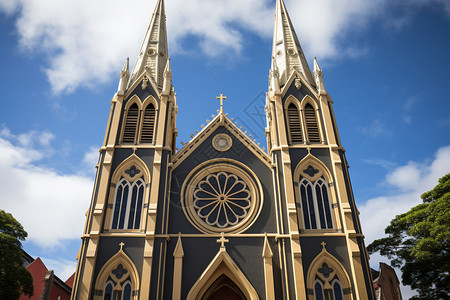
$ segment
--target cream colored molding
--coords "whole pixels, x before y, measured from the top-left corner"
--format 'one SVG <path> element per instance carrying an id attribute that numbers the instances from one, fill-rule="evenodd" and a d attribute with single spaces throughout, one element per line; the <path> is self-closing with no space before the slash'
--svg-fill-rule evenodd
<path id="1" fill-rule="evenodd" d="M 317 275 L 325 284 L 324 289 L 332 289 L 330 284 L 336 275 L 339 280 L 341 286 L 343 290 L 351 291 L 348 293 L 343 293 L 343 300 L 350 300 L 354 299 L 351 290 L 351 282 L 349 277 L 342 264 L 332 255 L 327 251 L 325 247 L 326 243 L 322 243 L 322 251 L 315 257 L 310 266 L 308 270 L 307 281 L 307 288 L 310 290 L 314 290 L 314 286 Z M 332 269 L 332 273 L 328 277 L 323 276 L 320 272 L 318 272 L 324 263 L 326 263 Z M 307 293 L 308 297 L 308 300 L 314 300 L 316 295 Z"/>
<path id="2" fill-rule="evenodd" d="M 198 279 L 189 292 L 186 299 L 189 300 L 201 300 L 208 290 L 211 285 L 220 277 L 223 275 L 232 281 L 240 290 L 248 300 L 255 300 L 259 299 L 257 292 L 223 247 L 222 247 Z"/>
<path id="3" fill-rule="evenodd" d="M 153 256 L 154 238 L 150 236 L 147 236 L 145 240 L 144 253 L 143 265 L 142 272 L 142 283 L 140 293 L 141 299 L 149 299 L 150 293 L 151 278 L 152 268 L 151 270 L 153 260 Z"/>
<path id="4" fill-rule="evenodd" d="M 140 285 L 139 274 L 132 260 L 123 252 L 122 248 L 125 244 L 121 243 L 120 250 L 104 264 L 97 276 L 95 283 L 95 289 L 98 290 L 103 291 L 108 280 L 108 278 L 112 276 L 112 272 L 120 263 L 128 272 L 129 276 L 124 276 L 120 278 L 116 278 L 116 286 L 115 290 L 121 290 L 121 286 L 126 280 L 126 279 L 130 278 L 133 291 L 139 291 Z M 94 294 L 94 300 L 100 300 L 104 298 L 100 295 Z M 137 294 L 131 298 L 137 300 Z"/>
<path id="5" fill-rule="evenodd" d="M 180 300 L 181 298 L 182 276 L 182 262 L 184 255 L 181 239 L 180 233 L 179 237 L 173 254 L 174 258 L 173 285 L 173 287 L 172 300 Z"/>
<path id="6" fill-rule="evenodd" d="M 275 292 L 273 276 L 273 264 L 272 260 L 273 256 L 273 253 L 269 244 L 268 239 L 266 234 L 264 241 L 264 243 L 262 255 L 264 263 L 264 269 L 265 289 L 266 293 L 265 295 L 267 300 L 274 300 L 275 298 Z"/>
<path id="7" fill-rule="evenodd" d="M 295 79 L 298 77 L 300 78 L 302 85 L 306 87 L 317 99 L 319 96 L 315 88 L 308 82 L 307 82 L 299 72 L 294 70 L 295 71 L 292 71 L 287 82 L 286 83 L 283 87 L 281 91 L 281 97 L 283 97 L 284 98 L 290 87 Z"/>
<path id="8" fill-rule="evenodd" d="M 264 203 L 262 186 L 256 174 L 249 168 L 245 165 L 237 161 L 229 159 L 214 159 L 205 162 L 199 165 L 189 173 L 182 185 L 181 192 L 181 202 L 183 211 L 190 223 L 200 231 L 205 233 L 226 232 L 242 232 L 248 229 L 257 219 L 260 213 Z M 199 183 L 206 177 L 211 174 L 224 171 L 233 174 L 245 182 L 249 190 L 251 198 L 251 207 L 244 218 L 236 224 L 228 227 L 223 227 L 208 225 L 204 220 L 200 218 L 195 210 L 194 203 L 194 191 Z"/>
<path id="9" fill-rule="evenodd" d="M 173 165 L 173 169 L 175 169 L 199 146 L 218 128 L 220 127 L 220 113 L 206 126 L 190 141 L 179 151 L 175 154 L 172 160 Z M 227 129 L 241 142 L 245 145 L 247 145 L 249 150 L 265 164 L 270 168 L 271 158 L 254 142 L 239 128 L 235 124 L 231 122 L 226 115 L 223 115 L 223 126 Z"/>
<path id="10" fill-rule="evenodd" d="M 125 99 L 129 97 L 140 84 L 140 82 L 144 79 L 145 75 L 148 79 L 149 78 L 148 82 L 151 86 L 152 88 L 155 92 L 158 98 L 161 98 L 161 95 L 158 88 L 153 81 L 154 80 L 150 80 L 151 76 L 149 72 L 146 70 L 140 74 L 133 83 L 127 90 L 124 97 Z"/>

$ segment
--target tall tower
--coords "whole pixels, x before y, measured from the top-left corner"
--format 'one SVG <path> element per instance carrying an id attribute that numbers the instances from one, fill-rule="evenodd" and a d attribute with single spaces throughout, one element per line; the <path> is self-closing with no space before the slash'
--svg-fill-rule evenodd
<path id="1" fill-rule="evenodd" d="M 110 116 L 98 164 L 94 190 L 80 249 L 72 299 L 120 300 L 157 299 L 374 299 L 367 256 L 352 192 L 344 152 L 340 142 L 330 97 L 324 88 L 323 73 L 316 61 L 312 75 L 282 0 L 277 0 L 272 62 L 266 108 L 268 153 L 263 150 L 227 116 L 223 109 L 223 93 L 218 98 L 221 102 L 219 113 L 177 152 L 175 148 L 177 105 L 168 53 L 164 0 L 158 0 L 155 10 L 133 71 L 130 76 L 128 59 L 121 72 L 118 89 L 112 100 Z"/>

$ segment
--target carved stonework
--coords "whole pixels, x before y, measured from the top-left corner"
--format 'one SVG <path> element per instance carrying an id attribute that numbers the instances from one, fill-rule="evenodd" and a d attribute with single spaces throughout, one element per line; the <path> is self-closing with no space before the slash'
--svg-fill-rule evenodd
<path id="1" fill-rule="evenodd" d="M 319 170 L 315 169 L 313 166 L 309 165 L 303 172 L 311 177 L 315 177 L 313 176 L 319 172 Z"/>
<path id="2" fill-rule="evenodd" d="M 331 267 L 330 269 L 326 263 L 323 263 L 322 267 L 318 269 L 318 272 L 322 274 L 323 274 L 324 277 L 327 278 L 329 277 L 331 273 L 333 273 L 334 270 Z"/>
<path id="3" fill-rule="evenodd" d="M 132 178 L 141 172 L 140 170 L 135 167 L 137 166 L 132 165 L 134 166 L 129 167 L 131 168 L 127 170 L 125 170 L 125 173 L 129 175 Z"/>
<path id="4" fill-rule="evenodd" d="M 128 273 L 128 272 L 125 268 L 124 269 L 122 264 L 119 264 L 116 269 L 112 270 L 112 275 L 113 273 L 116 277 L 116 278 L 120 280 L 124 275 Z"/>

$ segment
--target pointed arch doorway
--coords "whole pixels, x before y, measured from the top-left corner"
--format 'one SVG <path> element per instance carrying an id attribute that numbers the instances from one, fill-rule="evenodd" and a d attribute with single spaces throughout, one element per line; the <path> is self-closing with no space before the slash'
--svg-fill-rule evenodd
<path id="1" fill-rule="evenodd" d="M 217 279 L 206 292 L 202 299 L 203 300 L 245 300 L 246 298 L 242 292 L 236 285 L 233 281 L 229 279 L 226 275 L 223 275 Z"/>

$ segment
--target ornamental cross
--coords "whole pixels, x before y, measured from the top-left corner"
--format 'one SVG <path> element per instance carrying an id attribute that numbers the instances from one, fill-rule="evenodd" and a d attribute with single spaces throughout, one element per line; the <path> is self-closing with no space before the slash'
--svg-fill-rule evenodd
<path id="1" fill-rule="evenodd" d="M 120 243 L 119 244 L 121 252 L 122 251 L 124 246 L 126 245 L 122 242 Z"/>
<path id="2" fill-rule="evenodd" d="M 216 97 L 216 99 L 220 100 L 220 112 L 223 112 L 223 100 L 228 98 L 225 96 L 223 96 L 223 93 L 220 93 L 220 96 Z"/>
<path id="3" fill-rule="evenodd" d="M 229 242 L 229 240 L 227 239 L 225 239 L 224 234 L 224 232 L 221 233 L 221 238 L 217 240 L 217 243 L 221 243 L 221 247 L 219 248 L 224 249 L 225 249 L 225 245 L 224 244 Z"/>

